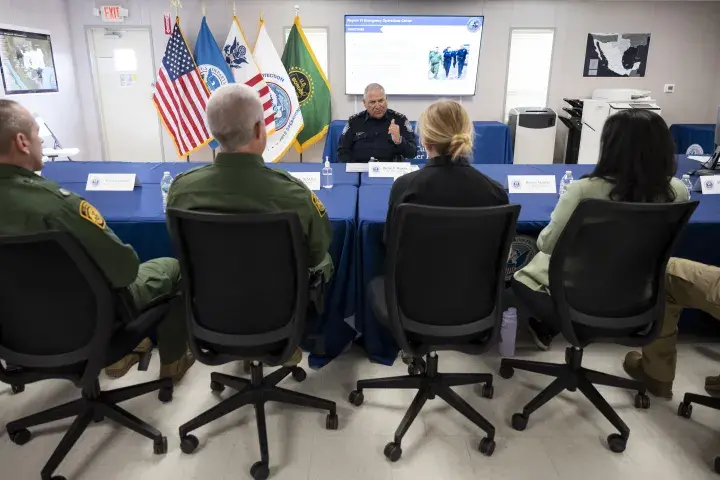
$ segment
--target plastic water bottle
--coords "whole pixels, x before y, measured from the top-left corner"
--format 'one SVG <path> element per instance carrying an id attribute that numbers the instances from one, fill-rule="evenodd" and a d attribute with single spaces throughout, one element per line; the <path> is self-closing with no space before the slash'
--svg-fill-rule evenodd
<path id="1" fill-rule="evenodd" d="M 500 334 L 501 338 L 499 349 L 501 356 L 506 357 L 510 357 L 514 356 L 516 339 L 517 323 L 517 312 L 515 308 L 508 308 L 503 314 Z"/>
<path id="2" fill-rule="evenodd" d="M 692 183 L 688 174 L 684 174 L 682 177 L 682 181 L 686 188 L 688 193 L 688 199 L 692 198 L 691 197 L 692 190 L 693 188 Z"/>
<path id="3" fill-rule="evenodd" d="M 565 194 L 569 186 L 573 183 L 574 179 L 571 171 L 567 170 L 562 178 L 560 182 L 559 191 L 559 196 L 561 196 Z"/>
<path id="4" fill-rule="evenodd" d="M 370 157 L 369 163 L 370 162 L 377 162 L 377 159 L 374 157 Z"/>
<path id="5" fill-rule="evenodd" d="M 162 196 L 163 208 L 164 213 L 167 208 L 167 201 L 168 195 L 173 179 L 169 172 L 167 170 L 163 175 L 160 185 Z"/>
<path id="6" fill-rule="evenodd" d="M 324 167 L 322 170 L 322 187 L 329 189 L 333 187 L 333 171 L 330 165 L 329 159 L 330 158 L 326 157 Z"/>

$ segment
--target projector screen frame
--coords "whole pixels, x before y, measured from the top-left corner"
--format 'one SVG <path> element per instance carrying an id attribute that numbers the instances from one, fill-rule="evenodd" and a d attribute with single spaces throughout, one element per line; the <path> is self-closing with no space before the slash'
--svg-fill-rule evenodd
<path id="1" fill-rule="evenodd" d="M 8 92 L 8 86 L 5 77 L 5 68 L 2 62 L 2 57 L 0 54 L 0 78 L 2 79 L 3 91 L 6 96 L 15 95 L 40 94 L 49 93 L 59 93 L 59 82 L 55 57 L 54 52 L 51 32 L 47 30 L 21 26 L 0 23 L 0 33 L 5 32 L 30 35 L 43 36 L 47 38 L 55 79 L 55 88 L 47 88 L 31 89 L 19 91 L 12 90 Z"/>
<path id="2" fill-rule="evenodd" d="M 378 15 L 380 14 L 345 14 L 343 18 L 343 40 L 344 58 L 345 82 L 345 95 L 351 96 L 364 95 L 361 93 L 348 93 L 347 70 L 347 34 L 346 30 L 347 16 L 356 17 L 360 16 L 369 18 L 370 17 L 432 17 L 436 18 L 449 17 L 457 17 L 480 18 L 482 21 L 482 32 L 478 49 L 478 63 L 475 72 L 475 81 L 472 94 L 456 93 L 445 93 L 441 94 L 425 93 L 391 93 L 386 95 L 409 97 L 464 97 L 475 96 L 477 93 L 477 85 L 479 77 L 480 58 L 484 36 L 485 20 L 485 15 L 442 14 L 433 15 L 429 14 L 412 15 L 398 14 Z"/>

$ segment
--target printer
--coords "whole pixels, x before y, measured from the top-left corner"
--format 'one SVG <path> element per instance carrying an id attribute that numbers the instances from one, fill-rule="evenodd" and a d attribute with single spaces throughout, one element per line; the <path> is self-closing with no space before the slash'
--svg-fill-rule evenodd
<path id="1" fill-rule="evenodd" d="M 650 96 L 650 91 L 630 89 L 597 89 L 593 91 L 592 98 L 583 100 L 581 137 L 577 164 L 596 164 L 599 156 L 601 134 L 606 120 L 610 116 L 622 110 L 633 109 L 651 110 L 660 115 L 662 110 Z"/>

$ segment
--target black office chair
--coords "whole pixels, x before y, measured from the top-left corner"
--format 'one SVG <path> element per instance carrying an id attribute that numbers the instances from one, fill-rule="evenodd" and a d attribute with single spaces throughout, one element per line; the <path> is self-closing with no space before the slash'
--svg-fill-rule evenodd
<path id="1" fill-rule="evenodd" d="M 160 389 L 172 389 L 172 379 L 164 379 L 109 391 L 101 391 L 98 378 L 103 368 L 114 363 L 132 351 L 162 319 L 169 307 L 170 298 L 159 301 L 135 317 L 121 295 L 112 290 L 104 276 L 78 243 L 66 233 L 50 232 L 40 234 L 0 237 L 0 358 L 15 367 L 11 370 L 0 367 L 0 381 L 14 385 L 23 385 L 47 379 L 67 379 L 82 389 L 82 398 L 9 423 L 6 427 L 10 439 L 20 446 L 31 440 L 30 427 L 73 417 L 74 421 L 41 472 L 42 480 L 65 480 L 53 473 L 91 422 L 108 418 L 152 440 L 155 454 L 167 453 L 167 440 L 159 431 L 121 408 L 117 404 Z M 119 316 L 128 323 L 118 323 Z"/>
<path id="2" fill-rule="evenodd" d="M 594 384 L 639 391 L 635 398 L 635 408 L 649 408 L 649 399 L 644 385 L 639 381 L 610 375 L 581 367 L 583 349 L 591 343 L 612 343 L 630 346 L 648 345 L 658 335 L 665 308 L 665 274 L 667 262 L 682 231 L 696 207 L 698 202 L 662 204 L 638 204 L 589 199 L 580 203 L 565 227 L 552 253 L 549 269 L 550 293 L 544 305 L 537 305 L 535 296 L 529 299 L 526 288 L 514 280 L 513 289 L 521 306 L 525 306 L 530 316 L 549 323 L 561 324 L 563 336 L 573 345 L 566 349 L 564 365 L 505 358 L 501 362 L 500 375 L 507 380 L 518 369 L 556 377 L 552 383 L 511 418 L 514 430 L 524 430 L 532 413 L 564 390 L 575 391 L 579 389 L 621 434 L 610 434 L 607 440 L 611 451 L 620 452 L 625 450 L 630 431 L 628 427 L 596 389 Z"/>
<path id="3" fill-rule="evenodd" d="M 282 367 L 263 378 L 263 363 L 279 366 L 291 358 L 303 335 L 309 292 L 308 285 L 307 246 L 298 216 L 294 213 L 254 214 L 230 214 L 180 210 L 170 208 L 167 213 L 173 241 L 180 260 L 186 295 L 188 328 L 191 348 L 198 360 L 207 365 L 220 365 L 239 360 L 251 360 L 251 380 L 212 372 L 210 388 L 219 393 L 227 386 L 239 392 L 180 427 L 181 448 L 184 453 L 193 453 L 200 441 L 189 433 L 246 405 L 253 405 L 256 412 L 261 458 L 249 471 L 255 480 L 269 477 L 269 459 L 264 404 L 271 401 L 327 410 L 326 429 L 338 429 L 338 418 L 334 402 L 287 390 L 275 385 L 291 374 L 296 381 L 302 382 L 307 376 L 301 367 Z"/>
<path id="4" fill-rule="evenodd" d="M 693 411 L 692 405 L 693 403 L 711 408 L 716 410 L 720 410 L 720 398 L 690 393 L 685 393 L 683 400 L 678 407 L 678 416 L 690 419 Z M 714 458 L 714 471 L 720 475 L 720 455 Z"/>
<path id="5" fill-rule="evenodd" d="M 390 461 L 396 462 L 402 456 L 401 440 L 427 401 L 438 396 L 487 433 L 479 445 L 480 451 L 489 456 L 494 452 L 495 427 L 452 390 L 452 386 L 483 384 L 482 397 L 493 398 L 493 374 L 439 373 L 437 350 L 452 350 L 470 354 L 482 353 L 497 342 L 502 313 L 501 296 L 504 289 L 504 272 L 520 209 L 519 205 L 479 208 L 449 208 L 402 204 L 397 209 L 387 248 L 386 276 L 372 280 L 369 287 L 368 299 L 378 320 L 389 328 L 404 353 L 414 359 L 406 376 L 357 381 L 357 388 L 349 395 L 349 402 L 359 407 L 364 401 L 363 389 L 419 389 L 395 434 L 394 441 L 387 444 L 383 452 Z"/>

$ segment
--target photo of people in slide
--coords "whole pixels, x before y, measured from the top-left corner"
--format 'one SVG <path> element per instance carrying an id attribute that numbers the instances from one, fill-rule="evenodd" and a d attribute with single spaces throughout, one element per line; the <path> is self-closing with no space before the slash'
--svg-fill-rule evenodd
<path id="1" fill-rule="evenodd" d="M 51 92 L 57 92 L 58 88 L 54 65 L 50 36 L 45 34 L 0 29 L 0 67 L 6 94 L 13 94 Z"/>
<path id="2" fill-rule="evenodd" d="M 448 46 L 441 51 L 439 45 L 429 51 L 429 68 L 428 79 L 443 80 L 461 79 L 467 72 L 467 70 L 470 44 L 464 44 L 456 48 Z"/>

